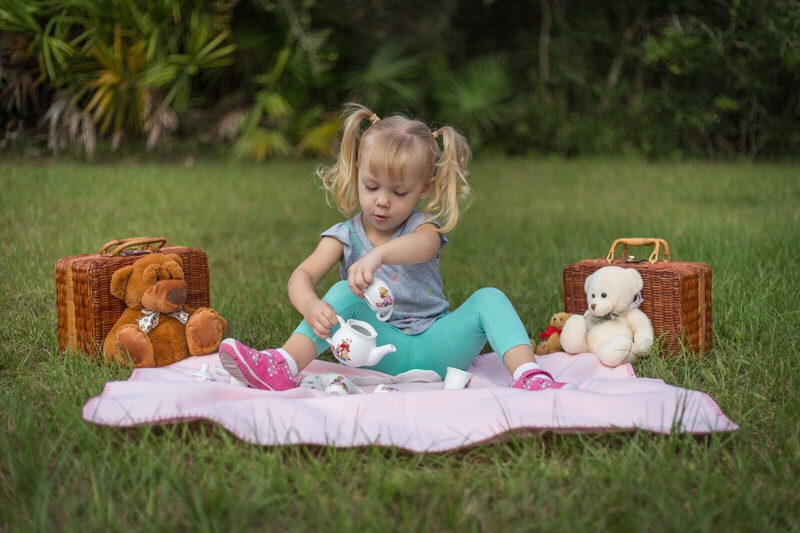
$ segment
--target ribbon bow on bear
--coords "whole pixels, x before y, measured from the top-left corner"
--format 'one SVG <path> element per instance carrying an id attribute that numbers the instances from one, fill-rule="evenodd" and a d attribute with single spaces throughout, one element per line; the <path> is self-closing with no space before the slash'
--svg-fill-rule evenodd
<path id="1" fill-rule="evenodd" d="M 157 311 L 142 309 L 142 315 L 137 321 L 139 326 L 143 332 L 148 333 L 158 325 L 159 319 L 161 313 Z M 173 317 L 180 321 L 181 323 L 186 324 L 190 315 L 179 307 L 178 309 L 168 314 L 168 315 Z"/>

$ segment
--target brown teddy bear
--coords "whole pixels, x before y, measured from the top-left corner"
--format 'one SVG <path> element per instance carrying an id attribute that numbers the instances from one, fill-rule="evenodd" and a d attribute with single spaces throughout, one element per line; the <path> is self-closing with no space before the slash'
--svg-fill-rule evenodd
<path id="1" fill-rule="evenodd" d="M 536 355 L 545 355 L 563 350 L 560 340 L 560 334 L 564 324 L 571 314 L 564 312 L 560 312 L 554 314 L 551 318 L 548 328 L 538 336 L 543 340 L 535 348 Z"/>
<path id="2" fill-rule="evenodd" d="M 124 364 L 130 360 L 134 367 L 146 367 L 165 366 L 192 356 L 210 354 L 217 350 L 227 328 L 227 321 L 213 309 L 204 307 L 196 310 L 184 305 L 187 295 L 187 286 L 180 257 L 176 254 L 153 253 L 143 257 L 132 264 L 115 271 L 112 277 L 110 287 L 112 295 L 124 301 L 127 307 L 106 337 L 103 345 L 104 359 L 108 363 L 114 360 Z"/>

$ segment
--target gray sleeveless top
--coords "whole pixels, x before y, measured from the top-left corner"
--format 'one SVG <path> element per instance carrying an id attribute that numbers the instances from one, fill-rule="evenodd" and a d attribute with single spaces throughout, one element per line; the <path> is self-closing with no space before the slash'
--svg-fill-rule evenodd
<path id="1" fill-rule="evenodd" d="M 388 322 L 407 334 L 416 334 L 425 330 L 440 316 L 448 312 L 449 304 L 443 293 L 443 286 L 439 271 L 439 255 L 424 263 L 409 265 L 382 265 L 374 274 L 387 281 L 395 299 L 393 314 Z M 341 279 L 347 279 L 347 269 L 357 260 L 374 248 L 366 235 L 360 213 L 352 219 L 335 225 L 320 235 L 335 238 L 343 244 L 343 259 L 340 266 Z M 411 233 L 419 226 L 431 221 L 426 215 L 415 210 L 391 238 L 393 239 Z M 442 234 L 440 249 L 448 242 Z"/>

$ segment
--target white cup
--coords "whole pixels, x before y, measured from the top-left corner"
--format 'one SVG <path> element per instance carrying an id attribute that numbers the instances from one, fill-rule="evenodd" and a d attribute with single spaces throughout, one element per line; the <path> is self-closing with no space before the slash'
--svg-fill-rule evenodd
<path id="1" fill-rule="evenodd" d="M 447 390 L 463 389 L 469 387 L 473 374 L 453 367 L 448 367 L 444 383 L 444 389 Z"/>
<path id="2" fill-rule="evenodd" d="M 364 299 L 371 309 L 376 313 L 376 317 L 381 321 L 385 322 L 391 317 L 393 310 L 394 298 L 387 282 L 375 276 L 372 284 L 364 291 Z"/>

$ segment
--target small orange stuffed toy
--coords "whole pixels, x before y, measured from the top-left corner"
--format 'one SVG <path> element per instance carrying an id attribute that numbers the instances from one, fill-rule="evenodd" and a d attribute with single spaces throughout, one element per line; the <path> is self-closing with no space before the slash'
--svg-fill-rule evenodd
<path id="1" fill-rule="evenodd" d="M 129 360 L 135 367 L 148 367 L 165 366 L 192 356 L 210 354 L 217 350 L 227 328 L 227 321 L 213 309 L 204 307 L 196 310 L 186 305 L 187 289 L 181 258 L 176 254 L 153 253 L 143 257 L 131 265 L 118 269 L 112 276 L 110 287 L 112 295 L 124 301 L 127 307 L 106 337 L 103 346 L 104 358 L 107 364 L 115 360 L 125 365 Z"/>
<path id="2" fill-rule="evenodd" d="M 544 355 L 560 351 L 563 351 L 560 341 L 560 335 L 564 324 L 571 315 L 570 313 L 560 312 L 554 314 L 551 318 L 548 328 L 538 336 L 543 340 L 535 348 L 536 355 Z"/>

